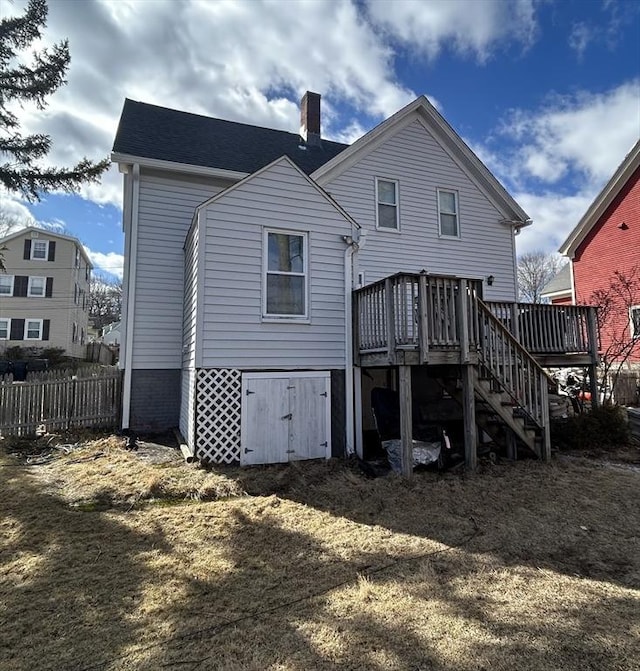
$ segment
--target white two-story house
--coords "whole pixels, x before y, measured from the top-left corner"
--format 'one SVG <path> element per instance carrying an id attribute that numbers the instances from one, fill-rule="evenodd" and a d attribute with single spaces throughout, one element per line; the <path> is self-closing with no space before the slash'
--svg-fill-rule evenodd
<path id="1" fill-rule="evenodd" d="M 425 97 L 420 97 L 349 146 L 321 139 L 320 96 L 309 92 L 302 99 L 300 132 L 290 133 L 210 118 L 126 100 L 111 156 L 124 176 L 125 275 L 121 364 L 124 369 L 124 424 L 134 429 L 159 429 L 178 425 L 197 458 L 219 462 L 262 463 L 362 451 L 362 433 L 371 428 L 368 387 L 390 379 L 407 381 L 407 366 L 480 366 L 476 297 L 503 307 L 517 300 L 515 234 L 532 221 Z M 465 444 L 474 443 L 473 419 L 467 412 Z M 537 395 L 537 429 L 544 431 Z"/>

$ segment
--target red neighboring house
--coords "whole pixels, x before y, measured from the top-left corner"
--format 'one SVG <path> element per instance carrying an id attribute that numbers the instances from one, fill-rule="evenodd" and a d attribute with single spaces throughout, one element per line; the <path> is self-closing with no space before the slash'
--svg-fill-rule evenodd
<path id="1" fill-rule="evenodd" d="M 613 299 L 611 312 L 600 329 L 601 351 L 608 352 L 615 340 L 639 338 L 638 343 L 628 361 L 640 363 L 640 139 L 629 153 L 563 244 L 559 251 L 570 259 L 570 293 L 573 304 L 599 304 L 595 297 L 597 292 L 608 291 L 616 281 L 616 275 L 631 281 L 626 290 L 630 296 L 630 300 L 618 298 Z M 544 294 L 553 299 L 546 289 Z M 556 294 L 556 298 L 562 298 L 562 294 Z"/>

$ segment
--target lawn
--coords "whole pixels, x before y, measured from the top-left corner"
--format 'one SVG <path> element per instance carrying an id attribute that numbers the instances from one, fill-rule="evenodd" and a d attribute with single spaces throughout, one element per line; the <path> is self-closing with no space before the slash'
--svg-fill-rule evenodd
<path id="1" fill-rule="evenodd" d="M 420 473 L 410 484 L 394 476 L 369 480 L 348 464 L 336 461 L 248 469 L 221 468 L 210 470 L 186 465 L 170 449 L 125 451 L 119 438 L 86 439 L 72 448 L 52 444 L 39 455 L 26 445 L 18 455 L 0 447 L 0 669 L 8 671 L 118 669 L 305 671 L 316 669 L 486 671 L 628 671 L 640 669 L 640 472 L 627 466 L 611 467 L 593 459 L 556 457 L 550 465 L 528 462 L 483 465 L 476 475 Z"/>

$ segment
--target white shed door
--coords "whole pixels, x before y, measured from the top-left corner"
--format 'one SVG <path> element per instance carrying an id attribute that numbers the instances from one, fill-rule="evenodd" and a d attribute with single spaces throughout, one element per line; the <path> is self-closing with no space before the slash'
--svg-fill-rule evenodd
<path id="1" fill-rule="evenodd" d="M 290 460 L 310 459 L 327 457 L 329 445 L 329 416 L 330 392 L 329 377 L 301 377 L 289 379 L 291 423 L 290 421 L 289 452 Z"/>
<path id="2" fill-rule="evenodd" d="M 330 378 L 328 372 L 316 373 L 243 373 L 242 388 L 241 452 L 241 465 L 247 465 L 285 462 L 291 460 L 297 460 L 329 457 L 331 453 L 330 432 Z"/>
<path id="3" fill-rule="evenodd" d="M 250 377 L 243 375 L 242 386 L 241 431 L 241 465 L 287 462 L 289 457 L 287 452 L 290 432 L 288 378 L 278 378 Z"/>

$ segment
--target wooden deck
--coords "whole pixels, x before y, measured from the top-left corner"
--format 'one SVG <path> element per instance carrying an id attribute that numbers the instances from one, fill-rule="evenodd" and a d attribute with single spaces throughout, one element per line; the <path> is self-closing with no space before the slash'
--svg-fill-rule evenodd
<path id="1" fill-rule="evenodd" d="M 354 314 L 357 364 L 364 366 L 476 363 L 487 336 L 480 305 L 489 310 L 521 345 L 543 366 L 590 366 L 596 361 L 598 347 L 595 308 L 584 306 L 563 306 L 502 302 L 483 302 L 478 299 L 479 283 L 469 279 L 421 274 L 398 274 L 354 291 Z"/>

